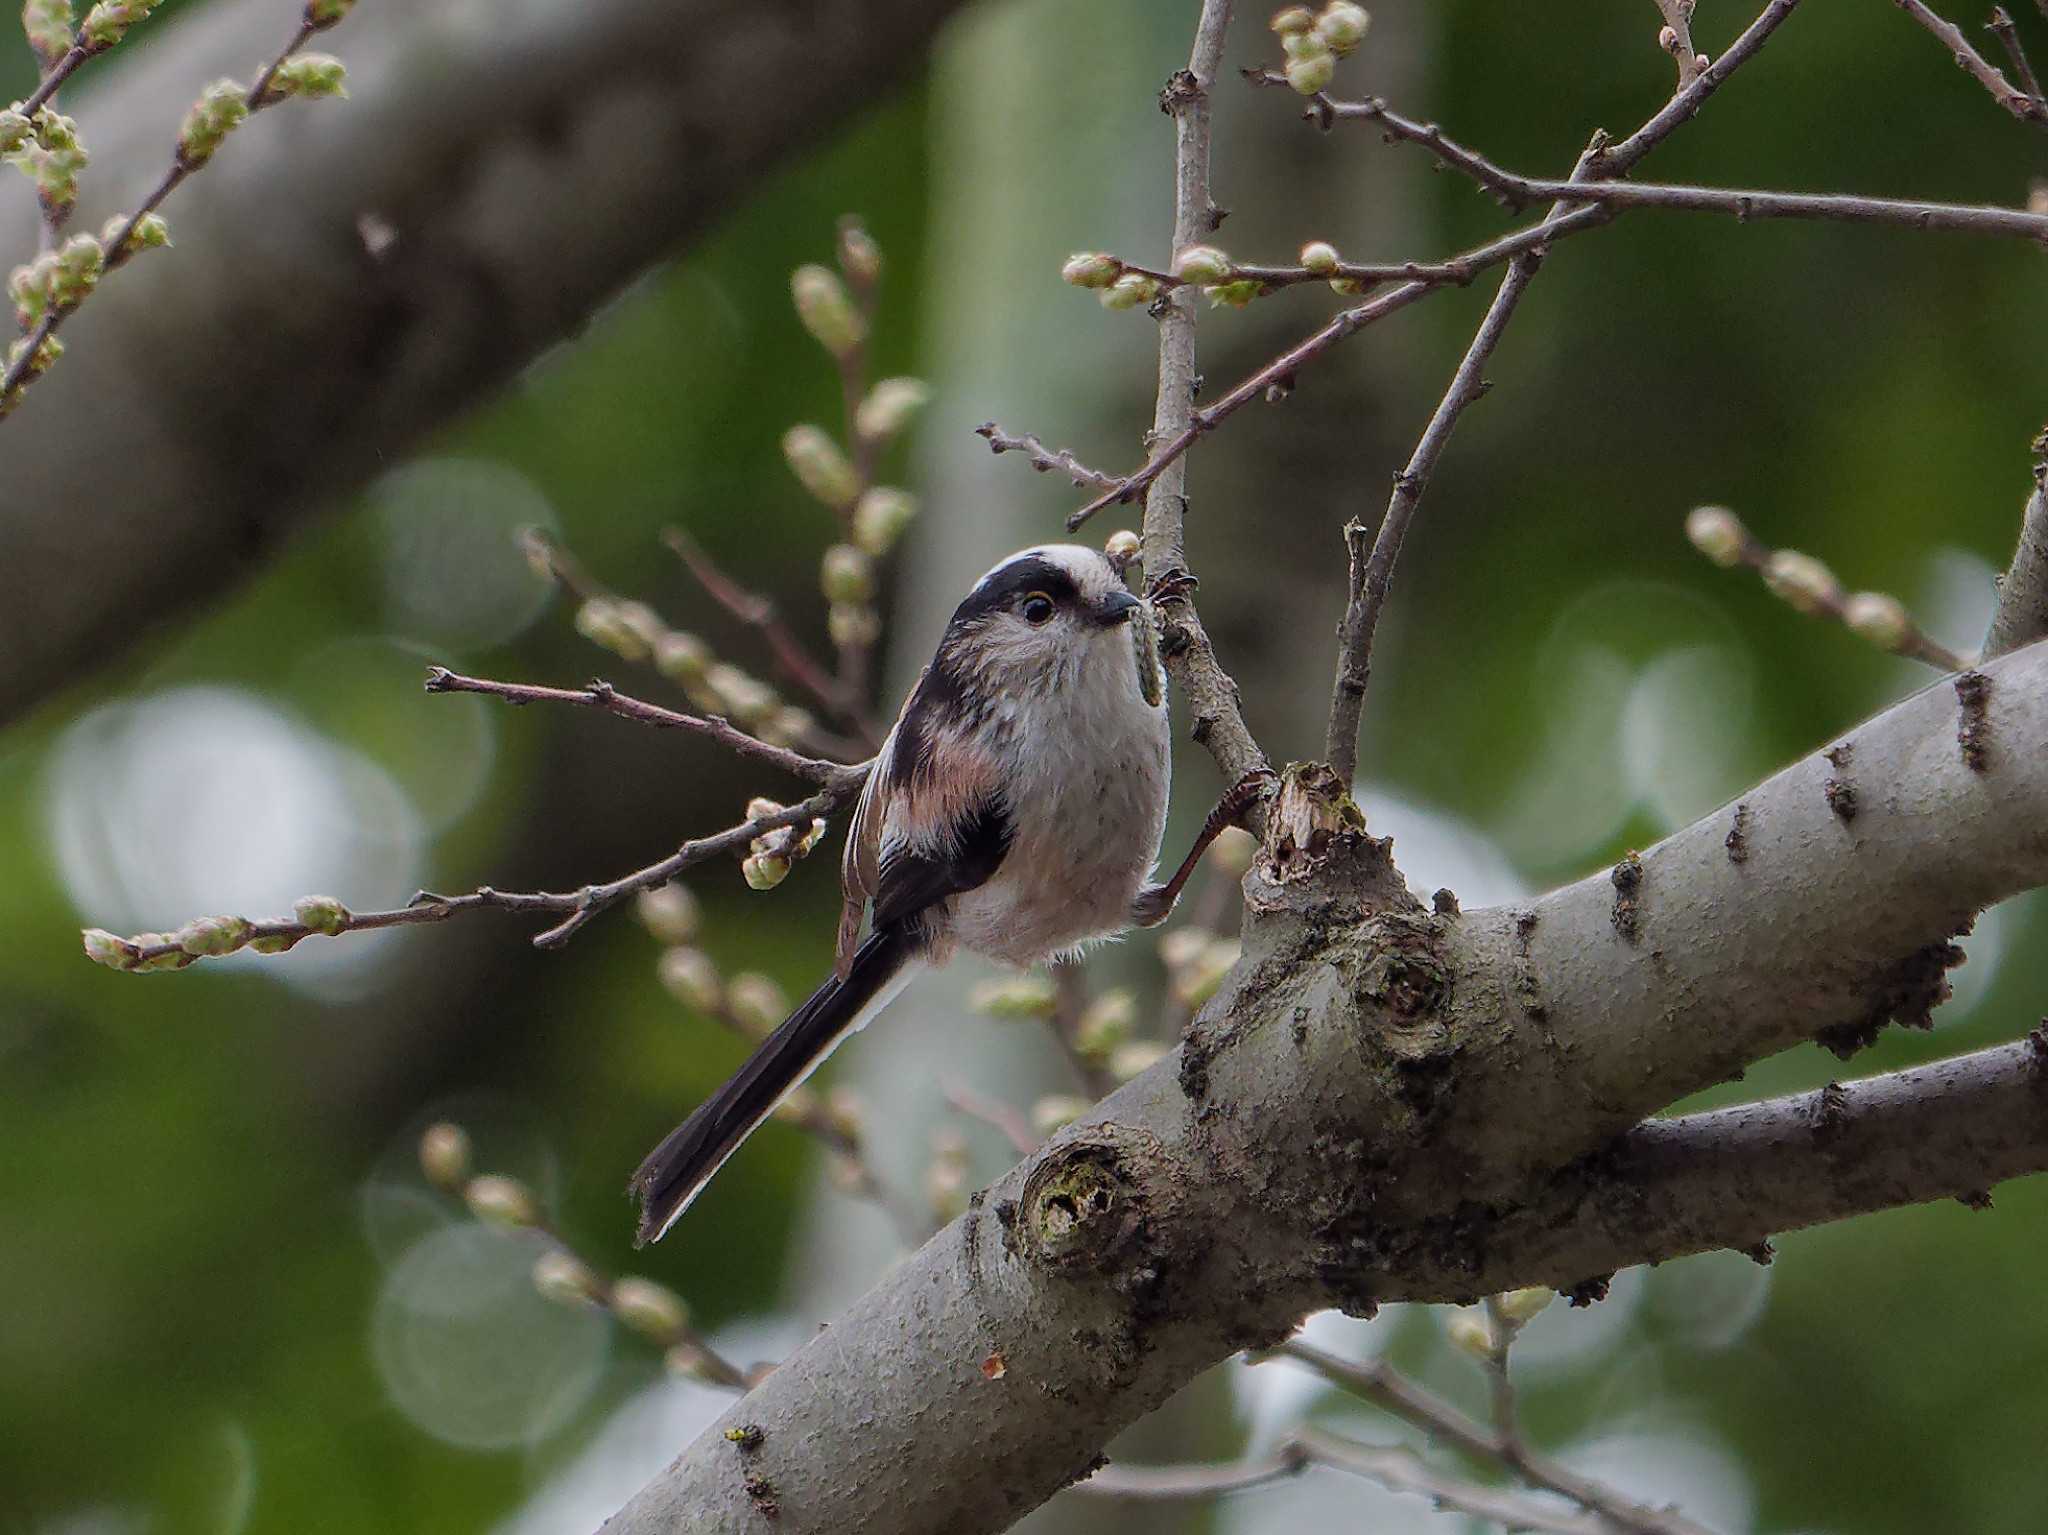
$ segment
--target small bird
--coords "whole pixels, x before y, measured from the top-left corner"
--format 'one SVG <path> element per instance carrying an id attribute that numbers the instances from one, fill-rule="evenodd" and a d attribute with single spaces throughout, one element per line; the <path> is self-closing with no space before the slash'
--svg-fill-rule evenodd
<path id="1" fill-rule="evenodd" d="M 1075 951 L 1095 940 L 1165 920 L 1204 849 L 1242 809 L 1244 784 L 1225 797 L 1171 881 L 1150 883 L 1165 825 L 1169 783 L 1169 722 L 1150 614 L 1107 556 L 1082 546 L 1058 545 L 1025 549 L 994 566 L 961 602 L 875 759 L 852 817 L 842 860 L 843 907 L 833 974 L 768 1037 L 738 1071 L 645 1159 L 628 1184 L 641 1203 L 637 1244 L 660 1239 L 744 1141 L 842 1040 L 868 1023 L 925 967 L 943 965 L 961 949 L 1018 968 Z"/>

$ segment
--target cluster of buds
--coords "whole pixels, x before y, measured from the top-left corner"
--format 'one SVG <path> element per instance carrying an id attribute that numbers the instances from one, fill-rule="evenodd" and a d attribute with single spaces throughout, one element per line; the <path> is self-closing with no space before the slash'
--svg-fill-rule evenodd
<path id="1" fill-rule="evenodd" d="M 1079 252 L 1070 257 L 1061 269 L 1062 280 L 1074 286 L 1095 291 L 1104 307 L 1114 311 L 1150 306 L 1162 291 L 1160 281 L 1153 275 L 1129 266 L 1114 255 L 1104 252 Z"/>
<path id="2" fill-rule="evenodd" d="M 201 958 L 226 956 L 246 948 L 260 954 L 284 953 L 310 934 L 338 935 L 349 930 L 355 917 L 341 901 L 328 896 L 305 896 L 295 902 L 290 920 L 258 924 L 238 914 L 197 918 L 170 932 L 147 932 L 124 937 L 96 928 L 82 930 L 82 946 L 87 957 L 108 968 L 136 973 L 183 969 Z"/>
<path id="3" fill-rule="evenodd" d="M 1344 296 L 1356 296 L 1366 291 L 1367 284 L 1360 279 L 1341 275 L 1341 257 L 1334 245 L 1327 241 L 1316 240 L 1305 243 L 1300 249 L 1299 258 L 1302 267 L 1312 274 L 1326 278 L 1332 291 Z"/>
<path id="4" fill-rule="evenodd" d="M 813 818 L 809 824 L 778 827 L 751 840 L 748 856 L 743 860 L 742 871 L 749 886 L 758 891 L 773 889 L 787 877 L 794 863 L 809 854 L 824 836 L 827 823 L 823 818 Z M 769 798 L 756 797 L 747 805 L 747 820 L 756 821 L 779 814 L 785 807 Z"/>
<path id="5" fill-rule="evenodd" d="M 1191 925 L 1170 932 L 1160 941 L 1159 954 L 1168 974 L 1171 995 L 1177 1004 L 1190 1012 L 1199 1008 L 1213 996 L 1239 957 L 1241 949 L 1238 939 L 1222 937 Z"/>
<path id="6" fill-rule="evenodd" d="M 265 83 L 256 105 L 266 107 L 291 98 L 312 99 L 346 98 L 346 68 L 341 60 L 331 55 L 299 52 L 283 60 Z"/>
<path id="7" fill-rule="evenodd" d="M 784 1020 L 789 1010 L 786 996 L 771 978 L 755 972 L 743 972 L 724 978 L 711 956 L 694 943 L 699 933 L 696 901 L 682 887 L 673 885 L 640 896 L 637 913 L 650 932 L 666 945 L 656 967 L 663 988 L 689 1009 L 718 1019 L 743 1037 L 759 1040 Z"/>
<path id="8" fill-rule="evenodd" d="M 642 602 L 597 593 L 580 602 L 574 620 L 576 629 L 588 639 L 631 663 L 651 662 L 663 676 L 680 685 L 695 707 L 729 719 L 772 745 L 796 746 L 812 732 L 815 722 L 808 712 L 785 701 L 772 686 L 735 665 L 715 659 L 708 645 L 696 634 L 671 628 L 656 610 Z M 552 546 L 540 534 L 528 532 L 524 543 L 536 571 L 551 579 L 556 575 Z"/>
<path id="9" fill-rule="evenodd" d="M 8 144 L 6 158 L 34 184 L 45 214 L 59 219 L 77 204 L 79 176 L 89 162 L 89 155 L 79 140 L 74 120 L 44 105 L 31 120 L 13 108 L 0 118 L 0 143 Z"/>
<path id="10" fill-rule="evenodd" d="M 1833 619 L 1879 649 L 1953 670 L 1963 670 L 1968 660 L 1949 651 L 1920 630 L 1903 603 L 1889 594 L 1871 591 L 1847 593 L 1830 568 L 1818 558 L 1793 549 L 1772 549 L 1755 539 L 1732 510 L 1716 506 L 1695 508 L 1686 519 L 1687 538 L 1704 556 L 1726 569 L 1741 566 L 1756 570 L 1772 593 L 1804 615 Z"/>
<path id="11" fill-rule="evenodd" d="M 1302 95 L 1316 95 L 1333 81 L 1336 60 L 1356 49 L 1363 41 L 1371 20 L 1368 11 L 1349 0 L 1332 0 L 1318 14 L 1301 5 L 1290 6 L 1273 15 L 1269 26 L 1281 39 L 1286 59 L 1284 72 L 1289 86 Z"/>
<path id="12" fill-rule="evenodd" d="M 132 27 L 144 20 L 157 8 L 162 0 L 100 0 L 87 14 L 78 31 L 78 41 L 93 52 L 104 51 L 121 41 Z"/>
<path id="13" fill-rule="evenodd" d="M 550 1302 L 572 1308 L 597 1307 L 608 1311 L 621 1325 L 663 1351 L 670 1366 L 682 1373 L 702 1376 L 708 1358 L 691 1329 L 688 1307 L 677 1293 L 656 1282 L 631 1275 L 610 1280 L 561 1242 L 548 1228 L 537 1196 L 523 1181 L 504 1174 L 474 1173 L 471 1139 L 459 1124 L 439 1121 L 423 1131 L 418 1148 L 419 1163 L 429 1185 L 461 1200 L 478 1220 L 501 1229 L 534 1232 L 549 1242 L 535 1261 L 530 1275 L 537 1293 Z"/>
<path id="14" fill-rule="evenodd" d="M 1011 1020 L 1048 1020 L 1054 1016 L 1057 1008 L 1055 983 L 1049 976 L 1035 972 L 1021 972 L 992 978 L 978 983 L 969 991 L 968 1004 L 973 1011 L 992 1018 Z"/>
<path id="15" fill-rule="evenodd" d="M 71 236 L 59 249 L 45 251 L 31 263 L 15 268 L 8 281 L 8 293 L 14 304 L 17 321 L 23 330 L 30 330 L 51 312 L 64 313 L 76 308 L 95 288 L 106 267 L 102 242 L 90 235 Z"/>
<path id="16" fill-rule="evenodd" d="M 330 28 L 344 19 L 353 8 L 356 0 L 307 0 L 304 11 L 304 18 L 308 26 L 317 31 Z"/>
<path id="17" fill-rule="evenodd" d="M 72 0 L 27 0 L 22 10 L 22 21 L 27 40 L 45 70 L 54 66 L 72 47 L 74 40 Z"/>
<path id="18" fill-rule="evenodd" d="M 1506 1352 L 1522 1329 L 1553 1302 L 1556 1292 L 1544 1287 L 1529 1287 L 1488 1297 L 1483 1313 L 1465 1309 L 1456 1310 L 1445 1325 L 1446 1338 L 1456 1349 L 1496 1368 L 1505 1368 Z"/>

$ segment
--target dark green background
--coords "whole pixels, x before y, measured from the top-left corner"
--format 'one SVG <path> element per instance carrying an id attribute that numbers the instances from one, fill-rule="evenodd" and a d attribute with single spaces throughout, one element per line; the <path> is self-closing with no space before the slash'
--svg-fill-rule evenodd
<path id="1" fill-rule="evenodd" d="M 381 1263 L 364 1232 L 364 1188 L 404 1183 L 411 1135 L 446 1104 L 474 1109 L 487 1163 L 550 1168 L 559 1221 L 606 1266 L 630 1263 L 622 1179 L 654 1133 L 733 1064 L 738 1047 L 657 988 L 650 940 L 625 916 L 600 923 L 558 956 L 529 949 L 522 924 L 486 913 L 401 946 L 386 986 L 332 1005 L 247 970 L 131 980 L 80 960 L 74 910 L 47 849 L 50 749 L 96 706 L 195 682 L 245 688 L 401 772 L 418 773 L 426 700 L 402 667 L 377 687 L 301 664 L 335 640 L 387 632 L 377 519 L 353 513 L 302 539 L 255 585 L 178 631 L 153 633 L 0 741 L 0 1344 L 0 1531 L 43 1530 L 84 1509 L 140 1512 L 154 1531 L 218 1531 L 238 1456 L 253 1470 L 249 1529 L 483 1529 L 657 1371 L 631 1338 L 613 1339 L 603 1381 L 559 1437 L 523 1453 L 475 1453 L 437 1442 L 389 1403 L 369 1352 Z M 2027 441 L 2044 420 L 2042 253 L 2017 242 L 1646 213 L 1559 247 L 1490 370 L 1498 388 L 1463 424 L 1410 543 L 1369 709 L 1368 776 L 1502 839 L 1532 885 L 1576 876 L 1665 829 L 1644 809 L 1593 844 L 1528 853 L 1505 810 L 1560 749 L 1611 762 L 1612 734 L 1555 743 L 1585 644 L 1634 666 L 1703 643 L 1748 677 L 1748 708 L 1663 747 L 1766 771 L 1918 682 L 1909 671 L 1693 556 L 1678 531 L 1689 505 L 1726 501 L 1765 539 L 1821 553 L 1849 581 L 1919 598 L 1940 551 L 2002 563 L 2028 483 Z M 826 254 L 834 216 L 860 210 L 890 255 L 882 369 L 946 376 L 954 338 L 933 317 L 925 258 L 958 201 L 943 137 L 997 56 L 949 37 L 934 81 L 864 116 L 596 322 L 587 338 L 431 445 L 431 454 L 503 461 L 537 485 L 585 561 L 752 661 L 746 640 L 701 607 L 653 535 L 677 518 L 814 634 L 813 563 L 830 527 L 781 468 L 776 438 L 794 418 L 834 419 L 837 386 L 787 311 L 788 269 Z M 1716 1436 L 1751 1482 L 1758 1529 L 2034 1531 L 2047 1525 L 2048 1331 L 2039 1307 L 2040 1187 L 2009 1187 L 1988 1216 L 1942 1205 L 1785 1240 L 1766 1306 L 1736 1347 L 1703 1349 L 1646 1307 L 1613 1345 L 1531 1387 L 1537 1430 L 1557 1442 L 1646 1410 Z M 1810 5 L 1644 176 L 2019 203 L 2048 140 L 2005 115 L 1889 4 Z M 597 718 L 493 713 L 498 749 L 485 794 L 431 846 L 427 878 L 439 888 L 569 886 L 650 860 L 764 787 L 700 748 Z M 1382 7 L 1420 47 L 1396 102 L 1526 172 L 1560 173 L 1595 124 L 1625 132 L 1669 89 L 1647 2 L 1539 6 L 1464 0 Z M 1071 110 L 1115 125 L 1115 164 L 1055 156 L 1013 193 L 1064 247 L 1142 237 L 1142 257 L 1164 254 L 1162 194 L 1103 231 L 1063 212 L 1114 171 L 1164 186 L 1171 131 L 1148 97 L 1185 52 L 1193 5 L 1131 7 L 1111 52 L 1088 53 L 1080 6 L 1025 4 L 1033 68 L 1086 76 Z M 643 1261 L 714 1324 L 773 1301 L 799 1203 L 814 1196 L 806 1142 L 775 1129 L 692 1212 L 717 1239 L 670 1243 Z M 1373 386 L 1350 355 L 1305 376 L 1303 409 L 1359 412 L 1356 505 L 1376 505 L 1492 289 L 1484 280 L 1349 344 L 1395 351 Z M 1397 155 L 1420 249 L 1345 236 L 1347 255 L 1428 257 L 1500 232 L 1507 217 L 1462 182 L 1358 129 L 1315 144 L 1289 166 L 1281 220 L 1232 223 L 1223 242 L 1245 258 L 1280 259 L 1325 228 L 1318 197 L 1364 158 Z M 1340 507 L 1290 497 L 1286 409 L 1246 412 L 1196 460 L 1256 476 L 1267 492 L 1194 533 L 1197 564 L 1248 566 L 1261 546 L 1334 563 Z M 697 877 L 717 956 L 803 989 L 826 962 L 833 891 L 823 862 L 768 900 L 718 868 Z M 1890 1034 L 1854 1068 L 1877 1069 L 2014 1036 L 2041 1010 L 2040 917 L 2023 901 L 2005 923 L 1996 975 L 1930 1036 Z M 561 603 L 508 647 L 465 654 L 399 634 L 467 670 L 562 682 L 629 671 L 581 644 Z M 1132 459 L 1151 355 L 1143 318 L 1110 315 L 1130 410 L 1081 445 L 1112 465 Z M 1335 608 L 1321 583 L 1289 626 L 1222 625 L 1322 676 Z M 984 302 L 1028 315 L 1088 304 L 1041 263 L 993 265 Z M 1049 403 L 941 399 L 919 461 L 984 452 L 959 425 L 1013 409 L 1032 427 Z M 1842 1068 L 1807 1048 L 1751 1071 L 1743 1093 L 1817 1084 Z M 1321 722 L 1252 705 L 1277 756 L 1313 753 Z M 1016 467 L 1035 537 L 1052 537 L 1072 497 Z M 1305 289 L 1266 301 L 1305 332 L 1335 301 Z M 1431 1376 L 1459 1381 L 1422 1323 L 1399 1342 Z M 1289 97 L 1228 99 L 1222 125 L 1293 112 Z M 1747 14 L 1704 0 L 1699 40 L 1715 49 Z M 1232 66 L 1273 56 L 1255 11 L 1229 50 Z M 1381 89 L 1371 45 L 1338 76 L 1341 94 Z M 1219 195 L 1258 176 L 1223 140 Z M 236 816 L 230 781 L 190 806 L 194 817 Z M 1205 321 L 1235 377 L 1237 314 Z M 1184 816 L 1213 776 L 1187 759 Z"/>

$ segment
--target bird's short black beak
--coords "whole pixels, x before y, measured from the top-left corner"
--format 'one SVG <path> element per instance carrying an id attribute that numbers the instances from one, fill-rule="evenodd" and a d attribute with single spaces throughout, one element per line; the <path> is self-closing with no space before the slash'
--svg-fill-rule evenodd
<path id="1" fill-rule="evenodd" d="M 1096 621 L 1105 627 L 1112 627 L 1127 622 L 1133 612 L 1142 606 L 1141 600 L 1127 591 L 1116 590 L 1103 599 L 1094 610 Z"/>

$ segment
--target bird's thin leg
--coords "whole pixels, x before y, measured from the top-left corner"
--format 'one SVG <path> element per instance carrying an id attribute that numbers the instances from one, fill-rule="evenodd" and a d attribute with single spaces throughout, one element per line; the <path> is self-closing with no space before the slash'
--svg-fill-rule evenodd
<path id="1" fill-rule="evenodd" d="M 1144 886 L 1132 903 L 1132 918 L 1135 925 L 1148 928 L 1164 921 L 1174 908 L 1183 889 L 1214 840 L 1239 820 L 1246 809 L 1269 790 L 1274 774 L 1262 768 L 1246 774 L 1223 795 L 1208 816 L 1181 864 L 1168 881 Z"/>

